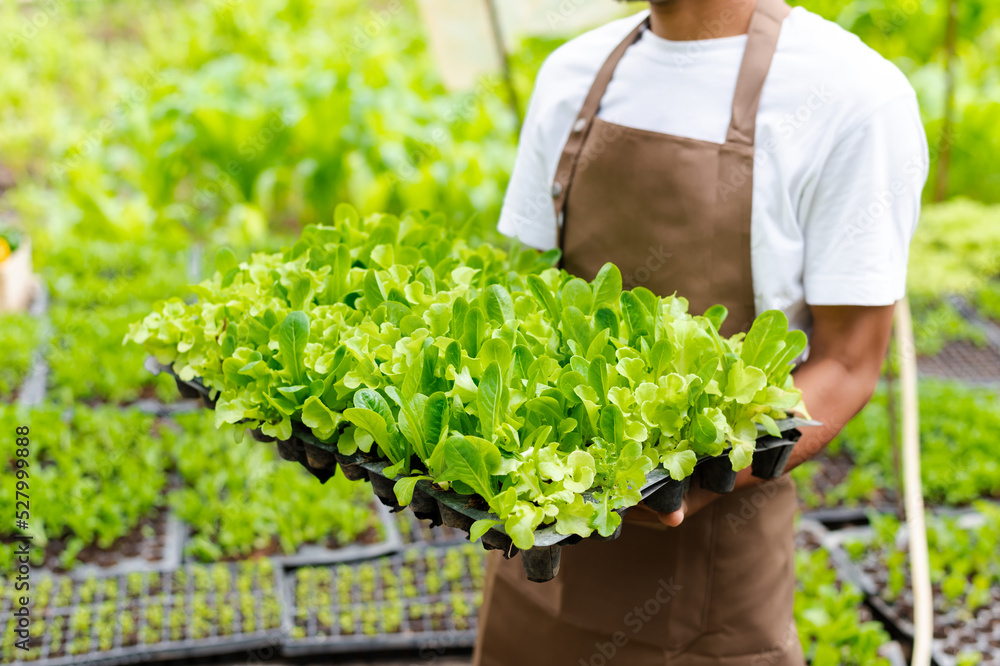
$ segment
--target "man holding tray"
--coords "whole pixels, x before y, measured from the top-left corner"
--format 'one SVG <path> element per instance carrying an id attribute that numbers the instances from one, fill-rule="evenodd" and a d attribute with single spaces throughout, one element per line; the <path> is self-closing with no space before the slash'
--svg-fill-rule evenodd
<path id="1" fill-rule="evenodd" d="M 540 70 L 499 229 L 540 250 L 561 247 L 566 270 L 588 280 L 609 260 L 621 267 L 626 287 L 643 286 L 662 296 L 678 292 L 697 315 L 718 302 L 729 308 L 723 335 L 747 330 L 756 313 L 778 308 L 810 336 L 810 350 L 794 376 L 812 416 L 826 426 L 805 429 L 787 470 L 817 454 L 872 396 L 888 344 L 894 305 L 904 295 L 908 247 L 919 216 L 920 196 L 927 174 L 928 152 L 914 92 L 901 73 L 852 35 L 802 8 L 791 9 L 781 0 L 651 0 L 651 10 L 589 32 L 558 49 Z M 804 663 L 793 620 L 795 487 L 787 476 L 763 484 L 745 469 L 731 495 L 714 495 L 693 484 L 680 511 L 662 515 L 640 505 L 628 514 L 621 538 L 608 542 L 587 540 L 563 551 L 560 574 L 548 584 L 528 583 L 520 563 L 492 555 L 475 659 L 479 666 L 586 665 L 796 665 Z"/>

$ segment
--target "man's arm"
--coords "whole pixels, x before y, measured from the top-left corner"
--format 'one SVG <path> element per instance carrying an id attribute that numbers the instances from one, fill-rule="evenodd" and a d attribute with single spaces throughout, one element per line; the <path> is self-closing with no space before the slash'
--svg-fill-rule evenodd
<path id="1" fill-rule="evenodd" d="M 814 326 L 810 344 L 809 359 L 794 372 L 796 386 L 802 390 L 804 402 L 812 418 L 823 423 L 822 427 L 804 428 L 802 438 L 795 447 L 786 472 L 817 455 L 867 403 L 874 392 L 888 347 L 895 305 L 876 307 L 852 306 L 812 306 Z M 686 518 L 721 496 L 704 490 L 695 484 L 685 498 L 683 508 L 678 512 L 658 515 L 659 520 L 669 526 L 678 526 Z M 739 472 L 736 489 L 760 484 L 762 480 L 752 476 L 749 468 Z"/>

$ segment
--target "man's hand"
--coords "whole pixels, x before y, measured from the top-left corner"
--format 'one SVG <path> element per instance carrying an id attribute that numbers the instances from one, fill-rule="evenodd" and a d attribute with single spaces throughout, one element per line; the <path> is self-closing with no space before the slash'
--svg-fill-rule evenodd
<path id="1" fill-rule="evenodd" d="M 813 419 L 822 422 L 824 426 L 803 428 L 803 438 L 797 443 L 785 472 L 789 471 L 818 454 L 869 401 L 877 384 L 890 339 L 894 305 L 878 307 L 846 306 L 813 306 L 812 311 L 814 324 L 810 344 L 808 360 L 797 368 L 794 374 L 796 385 L 803 392 L 803 399 Z M 695 479 L 680 511 L 659 514 L 640 504 L 635 520 L 657 520 L 670 527 L 679 526 L 683 521 L 722 495 L 702 490 Z M 736 490 L 762 483 L 745 468 L 737 477 Z"/>

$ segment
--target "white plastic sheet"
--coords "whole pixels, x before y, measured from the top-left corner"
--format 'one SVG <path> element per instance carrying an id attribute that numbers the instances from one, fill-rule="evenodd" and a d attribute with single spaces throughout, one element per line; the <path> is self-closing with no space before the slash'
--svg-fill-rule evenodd
<path id="1" fill-rule="evenodd" d="M 489 0 L 416 0 L 428 33 L 431 50 L 439 65 L 444 83 L 450 90 L 463 90 L 473 88 L 482 76 L 500 71 L 502 62 L 490 17 Z M 569 36 L 618 17 L 629 11 L 625 4 L 610 0 L 493 0 L 507 48 L 512 49 L 523 36 Z"/>

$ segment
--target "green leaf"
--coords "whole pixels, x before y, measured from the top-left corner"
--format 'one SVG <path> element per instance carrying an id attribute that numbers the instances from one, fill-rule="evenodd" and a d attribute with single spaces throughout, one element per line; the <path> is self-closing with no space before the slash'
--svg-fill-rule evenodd
<path id="1" fill-rule="evenodd" d="M 302 422 L 311 429 L 318 439 L 326 440 L 332 437 L 342 420 L 341 415 L 331 411 L 318 397 L 312 396 L 305 400 L 302 412 Z"/>
<path id="2" fill-rule="evenodd" d="M 426 440 L 430 453 L 447 433 L 449 418 L 449 406 L 447 396 L 442 392 L 436 392 L 430 396 L 424 406 L 424 421 Z M 424 457 L 425 461 L 430 455 Z"/>
<path id="3" fill-rule="evenodd" d="M 469 539 L 473 542 L 479 541 L 489 530 L 498 525 L 502 524 L 501 521 L 492 519 L 481 519 L 474 522 L 470 528 L 469 533 Z"/>
<path id="4" fill-rule="evenodd" d="M 346 225 L 352 227 L 358 226 L 360 219 L 358 212 L 352 205 L 345 203 L 341 203 L 336 206 L 334 213 L 334 217 L 336 225 Z"/>
<path id="5" fill-rule="evenodd" d="M 714 305 L 705 311 L 704 315 L 712 324 L 715 329 L 719 330 L 728 316 L 728 309 L 722 305 Z"/>
<path id="6" fill-rule="evenodd" d="M 486 313 L 490 320 L 499 325 L 515 319 L 514 305 L 510 295 L 504 287 L 497 284 L 488 286 L 485 293 Z"/>
<path id="7" fill-rule="evenodd" d="M 399 429 L 402 434 L 411 444 L 413 449 L 420 458 L 425 460 L 431 455 L 432 447 L 428 445 L 429 438 L 426 432 L 424 424 L 424 415 L 427 398 L 421 394 L 416 394 L 409 398 L 402 398 L 396 402 L 399 406 Z"/>
<path id="8" fill-rule="evenodd" d="M 621 293 L 620 301 L 623 313 L 631 335 L 631 339 L 644 334 L 648 333 L 648 327 L 647 314 L 642 304 L 639 300 L 632 292 L 626 291 Z"/>
<path id="9" fill-rule="evenodd" d="M 476 399 L 482 434 L 485 439 L 492 439 L 504 418 L 506 406 L 504 400 L 504 383 L 501 371 L 498 363 L 494 361 L 488 365 L 479 384 L 479 388 Z"/>
<path id="10" fill-rule="evenodd" d="M 544 517 L 542 509 L 528 502 L 518 501 L 505 522 L 505 529 L 516 547 L 523 550 L 531 548 L 534 544 L 534 530 L 540 524 Z"/>
<path id="11" fill-rule="evenodd" d="M 585 353 L 590 344 L 592 336 L 590 325 L 582 311 L 574 306 L 570 306 L 563 310 L 563 330 L 567 337 L 576 341 L 579 346 L 579 353 Z"/>
<path id="12" fill-rule="evenodd" d="M 228 247 L 222 247 L 216 252 L 215 263 L 216 271 L 225 277 L 231 271 L 238 268 L 239 262 L 233 250 Z"/>
<path id="13" fill-rule="evenodd" d="M 412 501 L 412 499 L 417 483 L 423 480 L 433 480 L 428 476 L 423 475 L 417 476 L 402 477 L 395 482 L 394 489 L 394 493 L 400 505 L 405 506 L 409 505 Z"/>
<path id="14" fill-rule="evenodd" d="M 593 296 L 590 285 L 585 281 L 579 278 L 572 278 L 562 287 L 562 305 L 564 310 L 570 307 L 575 307 L 583 313 L 589 314 L 592 310 L 593 306 Z"/>
<path id="15" fill-rule="evenodd" d="M 486 319 L 482 311 L 479 307 L 472 307 L 466 315 L 464 329 L 461 340 L 461 344 L 471 357 L 478 356 L 480 346 L 486 337 Z"/>
<path id="16" fill-rule="evenodd" d="M 755 395 L 767 385 L 767 378 L 762 370 L 755 367 L 747 367 L 742 359 L 736 361 L 730 369 L 725 388 L 725 396 L 734 400 L 740 404 L 748 404 L 752 402 Z"/>
<path id="17" fill-rule="evenodd" d="M 590 489 L 593 484 L 596 473 L 596 465 L 593 456 L 586 451 L 574 450 L 567 458 L 567 473 L 563 480 L 564 487 L 575 493 L 583 493 Z"/>
<path id="18" fill-rule="evenodd" d="M 612 510 L 609 504 L 610 494 L 606 492 L 602 501 L 597 505 L 597 509 L 593 521 L 595 527 L 600 535 L 606 537 L 610 537 L 616 531 L 622 520 L 620 515 L 616 512 Z"/>
<path id="19" fill-rule="evenodd" d="M 595 306 L 608 305 L 613 305 L 619 302 L 623 286 L 622 276 L 618 267 L 611 263 L 606 263 L 598 273 L 594 280 L 592 285 L 594 297 L 593 301 Z"/>
<path id="20" fill-rule="evenodd" d="M 559 311 L 554 296 L 549 288 L 539 276 L 535 275 L 529 275 L 527 279 L 527 284 L 532 294 L 540 301 L 541 301 L 551 320 L 555 322 L 560 321 Z"/>
<path id="21" fill-rule="evenodd" d="M 373 269 L 367 272 L 364 279 L 364 293 L 365 301 L 369 310 L 373 310 L 382 303 L 386 301 L 387 295 L 381 280 L 376 271 Z"/>
<path id="22" fill-rule="evenodd" d="M 303 357 L 306 345 L 308 341 L 310 328 L 308 314 L 299 311 L 289 313 L 282 323 L 279 333 L 279 351 L 285 368 L 289 373 L 292 380 L 295 384 L 306 384 L 305 369 L 303 363 Z"/>
<path id="23" fill-rule="evenodd" d="M 661 464 L 670 474 L 671 478 L 678 480 L 682 480 L 692 474 L 697 460 L 697 456 L 693 450 L 684 450 L 682 451 L 672 451 L 661 454 Z"/>
<path id="24" fill-rule="evenodd" d="M 753 455 L 755 448 L 752 444 L 751 445 L 740 443 L 733 446 L 729 454 L 729 457 L 734 471 L 739 471 L 748 467 L 752 464 Z"/>
<path id="25" fill-rule="evenodd" d="M 594 318 L 595 329 L 599 331 L 607 329 L 610 333 L 610 337 L 614 339 L 618 338 L 620 333 L 619 326 L 619 320 L 618 316 L 613 309 L 605 306 L 600 306 L 596 312 Z"/>
<path id="26" fill-rule="evenodd" d="M 755 321 L 743 342 L 740 357 L 746 365 L 766 369 L 770 360 L 784 348 L 788 325 L 787 316 L 780 310 L 771 310 L 763 313 Z"/>
<path id="27" fill-rule="evenodd" d="M 464 483 L 488 502 L 496 493 L 496 484 L 492 475 L 499 469 L 501 456 L 499 449 L 491 443 L 480 438 L 464 437 L 452 437 L 444 441 L 444 454 L 445 472 L 438 477 L 440 481 L 456 481 Z"/>

